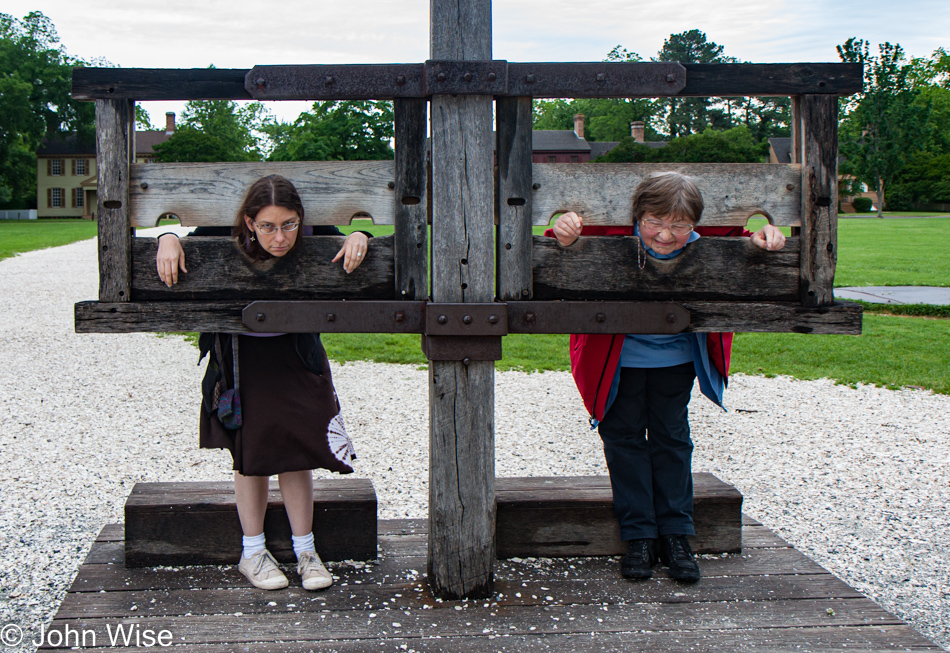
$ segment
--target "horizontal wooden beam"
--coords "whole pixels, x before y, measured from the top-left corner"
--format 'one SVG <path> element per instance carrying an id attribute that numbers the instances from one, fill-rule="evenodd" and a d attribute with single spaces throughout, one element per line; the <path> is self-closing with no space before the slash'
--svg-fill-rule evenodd
<path id="1" fill-rule="evenodd" d="M 262 66 L 251 69 L 164 69 L 78 68 L 73 71 L 73 97 L 77 99 L 187 100 L 192 99 L 288 99 L 311 100 L 346 99 L 392 99 L 398 97 L 425 97 L 440 93 L 440 85 L 450 85 L 451 94 L 490 94 L 502 96 L 567 97 L 760 96 L 787 96 L 803 94 L 828 94 L 849 95 L 862 90 L 862 69 L 860 64 L 826 63 L 726 64 L 679 64 L 672 62 L 549 62 L 519 63 L 500 61 L 463 62 L 474 71 L 462 85 L 450 77 L 427 79 L 425 71 L 441 63 L 284 66 Z M 489 82 L 481 73 L 493 66 L 494 78 Z"/>
<path id="2" fill-rule="evenodd" d="M 228 301 L 166 301 L 105 303 L 94 301 L 79 302 L 75 306 L 75 329 L 77 333 L 108 333 L 209 331 L 243 333 L 248 330 L 242 321 L 242 313 L 249 301 L 232 300 Z M 807 308 L 796 302 L 705 302 L 687 301 L 678 303 L 690 312 L 690 323 L 685 332 L 792 332 L 796 333 L 861 335 L 862 306 L 844 301 L 817 308 Z M 511 302 L 512 313 L 520 315 L 531 305 L 540 302 Z"/>
<path id="3" fill-rule="evenodd" d="M 138 227 L 154 227 L 162 215 L 173 214 L 179 217 L 183 225 L 228 226 L 233 224 L 247 188 L 260 177 L 278 173 L 293 182 L 303 201 L 306 224 L 325 224 L 348 225 L 353 218 L 371 217 L 375 224 L 394 224 L 394 166 L 393 161 L 330 161 L 323 162 L 159 163 L 131 165 L 131 225 Z"/>
<path id="4" fill-rule="evenodd" d="M 233 299 L 251 300 L 302 299 L 392 299 L 394 294 L 393 236 L 375 238 L 371 240 L 365 262 L 350 274 L 345 273 L 341 261 L 331 263 L 345 239 L 340 236 L 304 237 L 295 250 L 287 255 L 257 264 L 251 262 L 230 238 L 203 237 L 181 239 L 189 273 L 179 273 L 179 282 L 170 289 L 161 282 L 156 271 L 157 240 L 150 238 L 132 238 L 132 301 L 167 300 L 204 300 L 213 301 Z"/>
<path id="5" fill-rule="evenodd" d="M 574 300 L 649 300 L 678 301 L 693 300 L 796 301 L 799 295 L 799 238 L 789 238 L 784 249 L 776 253 L 755 248 L 747 238 L 702 238 L 688 246 L 685 251 L 674 259 L 662 260 L 638 253 L 638 239 L 634 237 L 582 237 L 569 247 L 561 247 L 554 238 L 534 236 L 533 298 L 541 300 L 559 299 Z M 644 268 L 639 269 L 639 260 L 643 260 Z"/>
<path id="6" fill-rule="evenodd" d="M 799 226 L 801 218 L 801 167 L 797 164 L 736 164 L 732 163 L 644 164 L 589 163 L 584 165 L 539 163 L 532 166 L 532 178 L 535 189 L 532 198 L 532 222 L 536 225 L 548 225 L 555 214 L 567 211 L 575 211 L 582 215 L 587 225 L 630 225 L 632 220 L 632 200 L 635 187 L 645 177 L 654 172 L 677 171 L 695 178 L 702 193 L 705 205 L 701 225 L 706 226 L 745 225 L 751 215 L 761 214 L 767 216 L 774 225 Z"/>

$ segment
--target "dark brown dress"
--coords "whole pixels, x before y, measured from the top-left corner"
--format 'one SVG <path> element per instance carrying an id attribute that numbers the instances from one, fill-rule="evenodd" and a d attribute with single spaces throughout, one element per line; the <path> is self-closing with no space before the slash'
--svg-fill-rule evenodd
<path id="1" fill-rule="evenodd" d="M 238 335 L 239 381 L 243 425 L 237 430 L 226 430 L 216 415 L 210 415 L 202 404 L 200 420 L 200 447 L 205 448 L 225 448 L 231 452 L 235 470 L 246 476 L 268 476 L 285 472 L 322 468 L 341 473 L 351 473 L 355 452 L 344 428 L 328 362 L 324 354 L 324 372 L 318 375 L 307 369 L 296 352 L 292 334 L 267 337 Z M 228 345 L 223 351 L 225 373 L 229 388 L 233 386 L 231 349 Z M 220 336 L 225 345 L 229 336 Z"/>

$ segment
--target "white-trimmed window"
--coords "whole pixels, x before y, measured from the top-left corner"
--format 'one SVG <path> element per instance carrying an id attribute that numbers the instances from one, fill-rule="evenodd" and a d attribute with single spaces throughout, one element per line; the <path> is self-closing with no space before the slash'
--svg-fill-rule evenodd
<path id="1" fill-rule="evenodd" d="M 82 159 L 73 159 L 73 174 L 76 175 L 84 176 L 88 174 L 88 168 L 86 159 L 80 158 Z"/>
<path id="2" fill-rule="evenodd" d="M 48 191 L 48 203 L 50 208 L 64 208 L 64 189 L 60 188 L 50 188 Z"/>
<path id="3" fill-rule="evenodd" d="M 75 208 L 84 208 L 84 189 L 80 187 L 78 188 L 72 188 L 72 206 Z"/>
<path id="4" fill-rule="evenodd" d="M 50 176 L 63 176 L 63 159 L 48 159 L 48 172 Z"/>

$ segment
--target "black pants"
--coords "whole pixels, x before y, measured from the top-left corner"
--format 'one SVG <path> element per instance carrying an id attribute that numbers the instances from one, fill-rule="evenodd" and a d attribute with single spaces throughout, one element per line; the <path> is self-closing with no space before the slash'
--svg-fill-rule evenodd
<path id="1" fill-rule="evenodd" d="M 690 437 L 687 408 L 695 376 L 693 363 L 663 368 L 621 368 L 617 397 L 599 426 L 612 486 L 614 509 L 620 525 L 621 538 L 625 541 L 674 534 L 695 535 L 692 518 L 693 496 L 691 469 L 692 443 Z"/>

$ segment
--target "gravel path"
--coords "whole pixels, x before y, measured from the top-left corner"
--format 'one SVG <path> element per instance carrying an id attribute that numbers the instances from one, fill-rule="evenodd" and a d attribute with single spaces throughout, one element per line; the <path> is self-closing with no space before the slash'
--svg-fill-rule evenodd
<path id="1" fill-rule="evenodd" d="M 74 335 L 72 303 L 96 296 L 95 242 L 87 241 L 0 261 L 0 293 L 8 309 L 0 314 L 0 361 L 0 626 L 13 622 L 34 633 L 39 623 L 50 620 L 99 529 L 106 523 L 121 521 L 124 501 L 135 481 L 224 480 L 229 479 L 229 454 L 197 449 L 198 378 L 197 351 L 178 337 L 146 335 Z M 746 510 L 831 571 L 950 651 L 950 397 L 914 390 L 898 391 L 742 375 L 734 377 L 726 399 L 732 411 L 724 414 L 696 393 L 692 405 L 696 471 L 711 471 L 743 491 Z M 424 517 L 427 498 L 427 373 L 412 366 L 348 363 L 332 370 L 359 457 L 357 473 L 372 478 L 378 493 L 380 518 Z M 569 373 L 497 373 L 497 473 L 501 476 L 606 474 L 600 441 L 589 426 Z"/>

